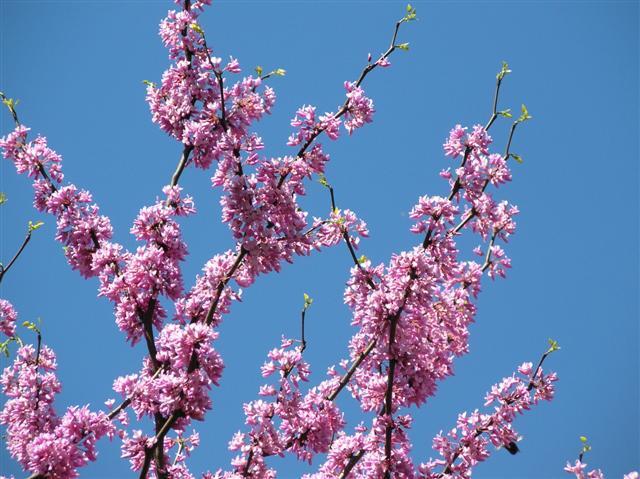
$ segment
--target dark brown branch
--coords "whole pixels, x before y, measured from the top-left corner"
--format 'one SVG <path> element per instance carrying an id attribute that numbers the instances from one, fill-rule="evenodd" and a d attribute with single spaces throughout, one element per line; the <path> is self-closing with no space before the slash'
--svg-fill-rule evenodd
<path id="1" fill-rule="evenodd" d="M 301 354 L 305 350 L 307 345 L 305 335 L 305 321 L 307 306 L 306 308 L 306 304 L 301 311 L 301 346 L 300 350 Z"/>
<path id="2" fill-rule="evenodd" d="M 460 177 L 458 174 L 452 186 L 449 194 L 447 200 L 451 201 L 462 187 Z M 422 244 L 423 249 L 427 249 L 433 241 L 432 236 L 434 232 L 434 225 L 431 225 L 425 236 L 424 240 Z M 461 163 L 460 168 L 464 168 L 465 166 L 471 151 L 471 147 L 467 146 L 465 149 L 462 162 Z M 433 218 L 435 223 L 439 221 L 442 215 L 435 215 Z"/>
<path id="3" fill-rule="evenodd" d="M 222 293 L 227 284 L 231 280 L 238 269 L 241 265 L 248 252 L 244 247 L 241 247 L 239 252 L 232 266 L 229 271 L 219 283 L 217 288 L 215 297 L 209 309 L 205 318 L 205 324 L 210 327 L 215 313 Z"/>
<path id="4" fill-rule="evenodd" d="M 343 239 L 347 247 L 351 257 L 354 264 L 360 271 L 362 273 L 367 276 L 366 282 L 372 289 L 376 289 L 376 285 L 372 280 L 362 266 L 356 255 L 355 250 L 352 243 L 351 237 L 347 229 L 343 227 L 341 227 Z M 337 210 L 335 199 L 335 195 L 333 187 L 323 178 L 323 184 L 329 191 L 330 195 L 331 207 L 331 211 L 334 212 Z"/>
<path id="5" fill-rule="evenodd" d="M 496 78 L 496 86 L 494 94 L 493 107 L 492 113 L 485 127 L 485 130 L 488 131 L 496 120 L 498 116 L 497 106 L 498 102 L 500 88 L 504 75 L 498 74 Z"/>
<path id="6" fill-rule="evenodd" d="M 149 448 L 145 450 L 145 460 L 143 464 L 143 475 L 141 471 L 140 479 L 145 478 L 149 468 L 149 463 L 156 449 L 162 447 L 164 438 L 168 432 L 178 419 L 184 416 L 183 411 L 179 410 L 171 414 L 167 419 L 163 421 L 161 427 L 156 427 L 155 444 Z M 217 309 L 222 294 L 229 281 L 230 281 L 248 253 L 244 248 L 241 248 L 232 266 L 225 276 L 218 284 L 215 295 L 210 306 L 205 319 L 205 324 L 210 327 Z M 192 353 L 187 371 L 187 374 L 194 372 L 199 366 L 197 358 L 197 353 L 195 349 Z M 192 323 L 196 322 L 197 318 L 192 318 Z"/>
<path id="7" fill-rule="evenodd" d="M 514 121 L 510 129 L 510 131 L 504 155 L 503 156 L 506 161 L 509 158 L 510 154 L 510 149 L 512 142 L 513 137 L 517 126 L 520 122 L 518 121 Z"/>
<path id="8" fill-rule="evenodd" d="M 10 269 L 16 261 L 23 251 L 29 242 L 31 238 L 32 230 L 30 227 L 20 247 L 6 267 L 0 266 L 0 284 L 5 275 Z"/>
<path id="9" fill-rule="evenodd" d="M 369 355 L 376 345 L 378 339 L 374 338 L 369 343 L 365 349 L 357 358 L 353 363 L 347 372 L 343 375 L 338 384 L 338 386 L 326 399 L 330 401 L 334 401 L 339 394 L 346 386 L 357 369 L 364 360 Z"/>
<path id="10" fill-rule="evenodd" d="M 364 448 L 354 455 L 352 455 L 338 479 L 343 479 L 347 477 L 351 471 L 364 455 L 365 451 Z"/>
<path id="11" fill-rule="evenodd" d="M 170 185 L 173 187 L 177 185 L 182 174 L 188 162 L 189 157 L 194 148 L 192 145 L 185 145 L 180 159 L 175 171 L 172 176 Z"/>
<path id="12" fill-rule="evenodd" d="M 385 414 L 392 418 L 393 394 L 393 388 L 395 369 L 397 360 L 393 350 L 395 343 L 395 339 L 399 315 L 397 315 L 391 319 L 388 352 L 390 357 L 387 381 L 387 388 L 385 394 Z M 391 475 L 392 434 L 394 427 L 392 424 L 387 424 L 385 431 L 385 457 L 387 465 L 387 468 L 385 472 L 385 478 L 390 479 Z"/>

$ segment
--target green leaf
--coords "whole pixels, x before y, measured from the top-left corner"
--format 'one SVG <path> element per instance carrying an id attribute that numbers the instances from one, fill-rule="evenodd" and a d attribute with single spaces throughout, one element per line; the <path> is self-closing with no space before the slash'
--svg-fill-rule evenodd
<path id="1" fill-rule="evenodd" d="M 522 103 L 521 110 L 521 114 L 517 121 L 519 123 L 529 120 L 533 118 L 529 113 L 525 105 L 523 104 Z"/>
<path id="2" fill-rule="evenodd" d="M 323 186 L 329 188 L 329 184 L 325 176 L 324 175 L 320 175 L 318 182 Z"/>
<path id="3" fill-rule="evenodd" d="M 507 62 L 503 61 L 502 63 L 502 67 L 500 71 L 496 76 L 497 80 L 501 81 L 504 77 L 506 75 L 512 72 L 509 68 Z"/>
<path id="4" fill-rule="evenodd" d="M 358 258 L 358 263 L 363 264 L 367 261 L 368 261 L 368 259 L 364 254 L 359 257 L 361 258 Z"/>
<path id="5" fill-rule="evenodd" d="M 142 83 L 149 87 L 155 88 L 156 86 L 156 84 L 155 83 L 148 80 L 143 80 Z"/>
<path id="6" fill-rule="evenodd" d="M 7 202 L 7 197 L 5 193 L 4 192 L 0 192 L 0 205 L 2 205 Z"/>
<path id="7" fill-rule="evenodd" d="M 403 17 L 402 21 L 412 21 L 416 19 L 416 9 L 410 4 L 409 3 L 406 7 L 406 13 L 405 17 Z"/>
<path id="8" fill-rule="evenodd" d="M 17 103 L 11 98 L 6 98 L 6 97 L 2 99 L 2 103 L 7 106 L 10 110 L 13 110 L 14 107 Z"/>
<path id="9" fill-rule="evenodd" d="M 263 69 L 260 65 L 256 66 L 255 70 L 258 76 L 262 76 L 263 70 Z"/>
<path id="10" fill-rule="evenodd" d="M 549 348 L 547 351 L 547 354 L 550 354 L 561 349 L 557 341 L 550 338 L 549 338 L 548 342 L 550 347 Z"/>
<path id="11" fill-rule="evenodd" d="M 313 299 L 306 293 L 305 292 L 303 296 L 304 300 L 304 310 L 308 309 L 309 306 L 313 303 Z"/>
<path id="12" fill-rule="evenodd" d="M 31 330 L 39 334 L 41 333 L 39 328 L 37 327 L 35 323 L 28 321 L 24 321 L 23 324 L 23 326 L 30 330 Z"/>
<path id="13" fill-rule="evenodd" d="M 12 342 L 16 342 L 21 346 L 22 346 L 22 342 L 18 336 L 16 335 L 15 335 L 0 343 L 0 353 L 4 354 L 6 357 L 10 357 L 9 344 Z"/>
<path id="14" fill-rule="evenodd" d="M 586 436 L 580 436 L 580 438 L 579 438 L 582 443 L 586 443 L 588 440 Z"/>
<path id="15" fill-rule="evenodd" d="M 408 51 L 409 49 L 409 43 L 407 42 L 408 43 L 404 43 L 396 45 L 397 48 L 404 51 Z"/>
<path id="16" fill-rule="evenodd" d="M 506 109 L 498 112 L 498 115 L 502 116 L 506 118 L 510 118 L 513 116 L 510 109 Z"/>
<path id="17" fill-rule="evenodd" d="M 192 23 L 191 25 L 190 23 L 190 28 L 195 31 L 201 35 L 204 35 L 204 30 L 196 23 Z"/>
<path id="18" fill-rule="evenodd" d="M 36 230 L 43 226 L 45 224 L 41 221 L 37 222 L 38 223 L 34 223 L 31 221 L 29 221 L 28 226 L 29 232 L 35 231 Z"/>
<path id="19" fill-rule="evenodd" d="M 275 75 L 280 76 L 285 76 L 286 74 L 286 70 L 281 68 L 279 68 L 271 72 Z"/>
<path id="20" fill-rule="evenodd" d="M 513 158 L 516 161 L 521 164 L 523 163 L 523 160 L 521 156 L 517 154 L 513 153 L 510 153 L 509 156 Z"/>

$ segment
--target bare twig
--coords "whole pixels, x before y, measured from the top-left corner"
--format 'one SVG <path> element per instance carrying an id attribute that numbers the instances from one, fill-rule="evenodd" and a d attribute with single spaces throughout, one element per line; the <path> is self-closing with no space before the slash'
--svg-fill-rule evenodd
<path id="1" fill-rule="evenodd" d="M 6 267 L 0 266 L 0 284 L 5 275 L 10 269 L 14 264 L 25 248 L 30 241 L 33 229 L 29 228 L 27 233 L 20 247 L 14 256 Z"/>

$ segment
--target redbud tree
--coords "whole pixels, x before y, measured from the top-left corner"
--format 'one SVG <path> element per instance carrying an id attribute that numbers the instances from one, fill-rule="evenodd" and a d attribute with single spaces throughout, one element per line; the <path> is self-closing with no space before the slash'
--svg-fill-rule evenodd
<path id="1" fill-rule="evenodd" d="M 366 89 L 368 75 L 390 75 L 391 58 L 410 49 L 402 34 L 418 17 L 410 4 L 389 30 L 390 41 L 378 56 L 369 54 L 361 69 L 346 80 L 335 110 L 325 112 L 307 104 L 294 112 L 287 144 L 268 147 L 259 135 L 258 121 L 270 114 L 276 102 L 275 79 L 286 74 L 283 68 L 245 70 L 237 58 L 223 59 L 199 20 L 210 0 L 181 0 L 159 25 L 170 63 L 158 81 L 144 81 L 151 120 L 182 149 L 165 185 L 158 185 L 158 197 L 141 208 L 130 229 L 136 248 L 127 248 L 88 190 L 64 177 L 62 158 L 44 136 L 32 132 L 8 91 L 1 98 L 15 126 L 0 142 L 3 157 L 32 182 L 35 209 L 52 217 L 69 267 L 98 286 L 98 295 L 112 304 L 115 321 L 125 343 L 144 352 L 143 360 L 112 380 L 114 398 L 105 398 L 105 407 L 61 404 L 56 399 L 63 386 L 57 376 L 56 352 L 48 346 L 40 323 L 20 319 L 9 298 L 0 300 L 1 349 L 12 359 L 0 380 L 5 402 L 0 414 L 7 450 L 31 478 L 75 478 L 89 462 L 98 461 L 97 444 L 104 440 L 118 445 L 135 478 L 275 478 L 281 457 L 290 456 L 315 467 L 305 478 L 465 478 L 493 453 L 518 454 L 521 437 L 513 424 L 518 416 L 554 396 L 556 373 L 546 371 L 548 357 L 560 348 L 555 340 L 541 346 L 541 356 L 514 366 L 514 373 L 491 386 L 479 408 L 451 417 L 451 428 L 433 438 L 433 458 L 412 454 L 412 425 L 415 409 L 426 404 L 442 381 L 454 374 L 455 359 L 469 353 L 469 329 L 475 317 L 484 278 L 505 278 L 511 265 L 507 244 L 516 231 L 518 208 L 507 200 L 513 165 L 523 161 L 513 149 L 524 124 L 532 118 L 524 104 L 514 111 L 501 105 L 500 92 L 511 71 L 505 62 L 496 73 L 493 97 L 487 97 L 487 120 L 466 126 L 454 125 L 444 137 L 441 192 L 416 191 L 416 202 L 408 212 L 415 244 L 378 263 L 367 257 L 362 239 L 369 237 L 365 211 L 357 213 L 341 205 L 326 169 L 331 160 L 323 143 L 348 140 L 380 115 Z M 259 369 L 265 381 L 253 398 L 242 405 L 245 421 L 227 443 L 235 456 L 226 468 L 191 472 L 188 457 L 200 443 L 198 431 L 209 426 L 206 413 L 215 407 L 217 387 L 224 376 L 225 359 L 216 347 L 221 324 L 243 296 L 261 288 L 260 281 L 303 256 L 318 255 L 333 247 L 347 250 L 345 299 L 354 333 L 347 344 L 325 350 L 333 364 L 324 376 L 313 371 L 304 354 L 309 341 L 304 327 L 313 311 L 313 295 L 304 293 L 297 322 L 269 352 Z M 195 278 L 182 277 L 188 249 L 180 228 L 197 212 L 194 200 L 179 184 L 185 170 L 208 175 L 234 246 L 214 250 Z M 317 216 L 306 210 L 303 200 L 312 182 L 319 182 L 326 197 L 326 209 Z M 30 222 L 22 245 L 0 270 L 0 281 L 17 266 L 40 222 Z M 587 471 L 582 455 L 591 448 L 585 439 L 577 461 L 565 469 L 578 477 L 602 477 L 600 470 Z M 337 402 L 347 396 L 360 407 L 364 420 L 352 420 Z M 490 135 L 496 127 L 506 129 L 506 143 L 497 146 Z"/>

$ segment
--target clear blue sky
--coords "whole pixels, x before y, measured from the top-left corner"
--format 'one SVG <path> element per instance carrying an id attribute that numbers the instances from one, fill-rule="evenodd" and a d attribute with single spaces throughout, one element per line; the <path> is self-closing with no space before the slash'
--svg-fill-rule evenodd
<path id="1" fill-rule="evenodd" d="M 513 183 L 499 193 L 520 206 L 519 231 L 508 247 L 514 266 L 507 281 L 487 282 L 471 337 L 471 353 L 456 363 L 456 376 L 442 384 L 438 396 L 417 412 L 413 435 L 417 461 L 431 456 L 431 439 L 439 430 L 451 428 L 459 411 L 481 406 L 486 389 L 525 360 L 536 361 L 551 336 L 563 347 L 548 363 L 560 376 L 557 398 L 518 419 L 516 426 L 525 438 L 516 457 L 501 451 L 476 469 L 476 478 L 562 478 L 564 462 L 577 456 L 579 434 L 588 436 L 593 448 L 586 460 L 615 479 L 639 465 L 638 244 L 638 2 L 613 1 L 454 1 L 414 2 L 420 21 L 403 28 L 399 40 L 411 42 L 411 52 L 394 54 L 393 68 L 373 73 L 364 85 L 377 107 L 375 123 L 329 146 L 333 159 L 327 175 L 335 187 L 339 206 L 352 208 L 368 222 L 372 234 L 361 250 L 377 263 L 416 243 L 406 214 L 420 194 L 444 194 L 446 186 L 436 173 L 447 164 L 440 147 L 453 124 L 484 122 L 488 117 L 496 72 L 502 60 L 508 60 L 514 72 L 505 82 L 500 106 L 516 108 L 524 101 L 535 118 L 518 133 L 512 150 L 524 156 L 524 164 L 515 166 Z M 181 149 L 150 122 L 142 79 L 157 81 L 169 62 L 157 34 L 158 22 L 172 5 L 167 1 L 1 1 L 1 89 L 20 101 L 20 117 L 63 155 L 66 178 L 92 191 L 103 212 L 112 218 L 117 240 L 133 248 L 129 227 L 139 208 L 153 201 L 174 170 Z M 247 72 L 257 65 L 287 68 L 288 75 L 273 82 L 279 97 L 274 113 L 257 126 L 271 156 L 288 154 L 289 121 L 298 105 L 312 103 L 323 111 L 333 110 L 343 99 L 342 81 L 355 78 L 370 51 L 375 55 L 387 47 L 393 22 L 403 13 L 404 1 L 243 1 L 216 1 L 200 21 L 217 56 L 236 55 Z M 114 323 L 111 304 L 96 297 L 97 281 L 84 281 L 66 266 L 51 218 L 33 211 L 30 183 L 1 161 L 1 189 L 10 199 L 0 210 L 0 258 L 6 262 L 19 245 L 29 218 L 46 222 L 3 283 L 1 296 L 13 301 L 23 321 L 42 317 L 45 341 L 57 351 L 63 389 L 56 406 L 86 403 L 98 408 L 110 396 L 113 378 L 138 370 L 144 347 L 129 348 Z M 303 291 L 315 297 L 308 321 L 308 356 L 318 382 L 328 365 L 346 356 L 346 343 L 351 331 L 342 293 L 349 266 L 348 252 L 342 247 L 286 265 L 282 273 L 260 278 L 223 324 L 218 345 L 227 364 L 221 387 L 213 391 L 214 408 L 200 429 L 202 443 L 190 463 L 194 472 L 229 466 L 228 439 L 243 423 L 241 404 L 255 397 L 261 379 L 258 367 L 282 334 L 296 335 Z M 181 183 L 195 198 L 200 214 L 183 222 L 191 253 L 184 268 L 187 287 L 208 257 L 231 246 L 230 234 L 219 222 L 218 195 L 209 188 L 209 173 L 188 169 Z M 131 477 L 127 463 L 119 459 L 119 444 L 102 441 L 99 462 L 81 471 L 84 478 Z M 305 203 L 317 216 L 328 212 L 327 194 L 316 184 Z M 281 478 L 294 478 L 311 468 L 276 458 Z M 3 449 L 0 455 L 1 473 L 22 475 Z M 497 144 L 503 145 L 507 124 L 502 120 L 493 128 Z M 11 129 L 9 114 L 0 114 L 2 135 Z M 354 402 L 342 397 L 341 405 L 350 413 Z"/>

